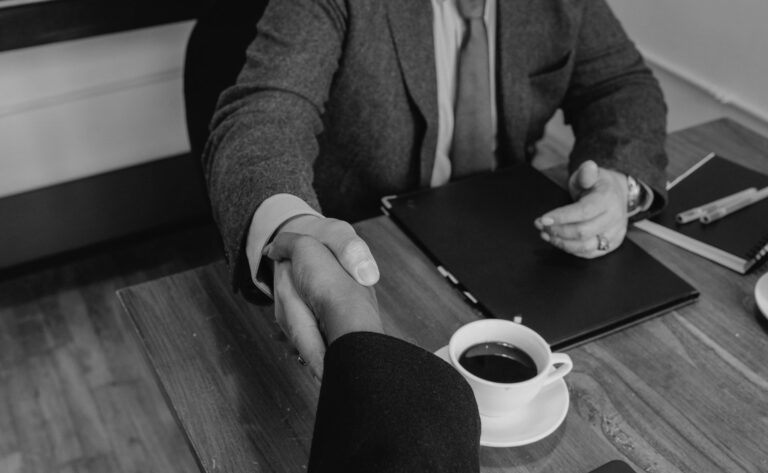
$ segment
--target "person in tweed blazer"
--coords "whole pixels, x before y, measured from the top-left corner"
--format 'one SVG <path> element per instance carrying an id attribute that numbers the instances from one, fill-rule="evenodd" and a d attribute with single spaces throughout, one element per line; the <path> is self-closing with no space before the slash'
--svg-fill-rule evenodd
<path id="1" fill-rule="evenodd" d="M 380 197 L 429 186 L 434 165 L 439 122 L 432 3 L 451 0 L 272 0 L 265 11 L 237 82 L 220 96 L 203 161 L 214 217 L 220 229 L 235 287 L 248 292 L 260 281 L 274 282 L 278 320 L 318 375 L 321 371 L 324 346 L 311 313 L 290 288 L 289 265 L 276 265 L 271 276 L 268 268 L 259 266 L 261 247 L 249 241 L 255 216 L 265 199 L 287 193 L 307 203 L 318 215 L 290 215 L 278 229 L 314 235 L 338 256 L 340 264 L 363 284 L 374 284 L 379 273 L 367 248 L 346 223 L 376 215 Z M 566 250 L 589 258 L 600 254 L 600 235 L 610 235 L 611 249 L 619 245 L 627 229 L 627 175 L 640 182 L 648 197 L 637 219 L 661 208 L 665 202 L 665 151 L 666 107 L 658 84 L 604 0 L 496 0 L 495 64 L 497 129 L 497 167 L 532 160 L 547 121 L 561 108 L 577 139 L 569 158 L 575 205 L 554 210 L 536 222 L 544 238 Z"/>

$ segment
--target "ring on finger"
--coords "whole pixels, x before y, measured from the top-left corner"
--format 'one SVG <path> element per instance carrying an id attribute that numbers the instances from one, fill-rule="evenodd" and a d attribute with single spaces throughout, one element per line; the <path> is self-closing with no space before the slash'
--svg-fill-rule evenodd
<path id="1" fill-rule="evenodd" d="M 609 247 L 610 249 L 610 244 L 608 239 L 602 234 L 598 234 L 596 235 L 597 241 L 597 250 L 603 252 L 608 251 Z"/>

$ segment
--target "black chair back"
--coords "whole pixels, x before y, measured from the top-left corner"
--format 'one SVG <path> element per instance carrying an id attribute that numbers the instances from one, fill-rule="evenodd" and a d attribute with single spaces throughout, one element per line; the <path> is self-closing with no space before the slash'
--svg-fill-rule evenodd
<path id="1" fill-rule="evenodd" d="M 184 94 L 187 126 L 192 153 L 195 159 L 199 159 L 209 134 L 209 125 L 215 109 L 218 98 L 222 91 L 234 83 L 245 61 L 245 52 L 256 33 L 256 25 L 266 6 L 268 0 L 215 0 L 206 13 L 199 18 L 189 38 L 185 57 L 184 76 Z"/>

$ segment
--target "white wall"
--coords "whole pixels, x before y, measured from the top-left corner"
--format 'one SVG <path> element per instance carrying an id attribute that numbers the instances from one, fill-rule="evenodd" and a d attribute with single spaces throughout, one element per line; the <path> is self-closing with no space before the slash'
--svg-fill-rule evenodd
<path id="1" fill-rule="evenodd" d="M 673 131 L 720 117 L 730 117 L 750 128 L 768 136 L 768 29 L 764 26 L 768 18 L 768 0 L 607 0 L 659 79 L 669 106 L 669 130 Z M 549 136 L 566 148 L 571 140 L 570 133 L 556 119 L 548 130 Z"/>
<path id="2" fill-rule="evenodd" d="M 96 174 L 188 151 L 189 147 L 185 128 L 182 87 L 183 55 L 192 22 L 175 24 L 0 53 L 0 197 Z"/>
<path id="3" fill-rule="evenodd" d="M 192 22 L 183 23 L 0 53 L 0 197 L 87 176 L 187 151 L 188 147 L 183 111 L 182 84 L 183 52 Z M 670 131 L 727 115 L 768 136 L 768 29 L 763 26 L 768 17 L 768 0 L 608 0 L 658 76 L 670 107 Z M 555 122 L 549 133 L 562 148 L 568 147 L 569 131 Z"/>
<path id="4" fill-rule="evenodd" d="M 656 69 L 675 97 L 681 84 L 671 83 L 675 79 L 706 93 L 713 108 L 753 122 L 753 126 L 765 127 L 768 122 L 768 29 L 764 26 L 768 18 L 768 2 L 760 0 L 609 0 L 612 6 L 630 34 L 636 41 L 651 65 Z M 686 110 L 689 104 L 684 101 L 675 105 L 671 116 L 675 125 L 695 119 L 700 108 Z"/>

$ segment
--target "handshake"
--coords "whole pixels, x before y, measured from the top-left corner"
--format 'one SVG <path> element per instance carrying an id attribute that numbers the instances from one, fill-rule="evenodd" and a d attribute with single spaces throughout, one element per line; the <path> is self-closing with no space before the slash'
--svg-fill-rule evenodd
<path id="1" fill-rule="evenodd" d="M 276 320 L 318 379 L 322 376 L 325 348 L 339 336 L 352 331 L 382 332 L 375 294 L 371 286 L 379 280 L 379 270 L 367 246 L 348 223 L 339 220 L 311 215 L 301 215 L 284 222 L 273 242 L 265 247 L 263 254 L 274 261 L 274 292 Z M 599 168 L 594 161 L 585 161 L 571 176 L 568 187 L 575 202 L 545 213 L 533 223 L 543 239 L 566 252 L 585 258 L 595 258 L 617 248 L 625 237 L 628 219 L 628 180 L 625 175 L 609 169 Z M 641 207 L 647 208 L 649 201 Z"/>
<path id="2" fill-rule="evenodd" d="M 310 224 L 330 225 L 339 224 L 335 230 L 349 231 L 350 237 L 340 251 L 342 259 L 320 239 L 304 234 L 292 233 L 289 228 L 283 228 L 269 245 L 264 248 L 263 255 L 274 261 L 274 291 L 275 313 L 278 324 L 318 379 L 322 379 L 324 354 L 327 346 L 346 333 L 361 331 L 383 333 L 375 292 L 371 285 L 378 280 L 378 271 L 365 243 L 355 235 L 350 226 L 343 222 L 307 216 Z M 366 281 L 364 272 L 354 270 L 365 264 L 374 265 Z M 351 268 L 358 277 L 354 279 L 346 267 Z"/>

